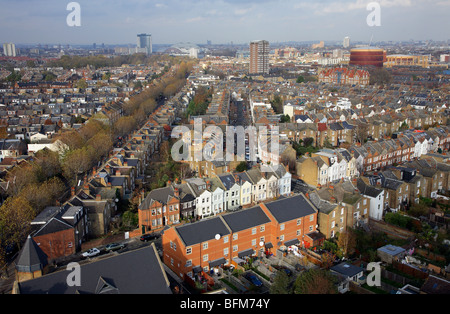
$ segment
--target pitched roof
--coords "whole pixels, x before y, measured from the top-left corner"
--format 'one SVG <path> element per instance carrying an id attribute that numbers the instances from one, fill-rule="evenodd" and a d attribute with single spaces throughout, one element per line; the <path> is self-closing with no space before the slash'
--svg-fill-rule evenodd
<path id="1" fill-rule="evenodd" d="M 287 198 L 281 198 L 275 201 L 267 203 L 260 205 L 266 207 L 279 223 L 281 223 L 300 218 L 304 217 L 308 215 L 316 213 L 317 209 L 307 200 L 303 194 L 299 194 L 299 195 Z"/>
<path id="2" fill-rule="evenodd" d="M 221 236 L 227 235 L 231 233 L 223 221 L 220 217 L 215 217 L 190 224 L 186 224 L 175 228 L 178 233 L 186 246 L 189 246 L 207 241 L 215 239 L 216 234 L 219 234 Z"/>
<path id="3" fill-rule="evenodd" d="M 237 232 L 257 226 L 265 224 L 270 222 L 270 220 L 264 212 L 259 206 L 254 207 L 234 213 L 223 215 L 222 217 L 230 228 L 231 228 L 232 232 Z"/>
<path id="4" fill-rule="evenodd" d="M 48 264 L 48 256 L 43 252 L 32 238 L 29 235 L 21 251 L 16 263 L 16 267 L 17 271 L 22 272 L 32 272 L 36 271 L 41 270 Z"/>
<path id="5" fill-rule="evenodd" d="M 69 286 L 66 282 L 68 272 L 64 271 L 55 272 L 38 278 L 18 283 L 21 294 L 74 294 L 79 293 L 83 294 L 108 293 L 135 294 L 171 294 L 170 285 L 153 243 L 151 246 L 117 255 L 90 263 L 81 265 L 81 286 Z M 129 271 L 133 269 L 137 271 Z"/>
<path id="6" fill-rule="evenodd" d="M 336 265 L 330 268 L 331 270 L 336 272 L 345 276 L 352 277 L 358 274 L 359 273 L 364 271 L 364 269 L 360 267 L 356 266 L 353 265 L 346 262 L 343 262 L 343 263 Z"/>

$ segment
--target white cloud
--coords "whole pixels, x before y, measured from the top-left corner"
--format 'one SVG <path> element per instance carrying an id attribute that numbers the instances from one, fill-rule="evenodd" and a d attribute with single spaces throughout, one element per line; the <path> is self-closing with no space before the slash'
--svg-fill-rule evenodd
<path id="1" fill-rule="evenodd" d="M 412 0 L 353 0 L 351 1 L 333 1 L 328 3 L 318 2 L 313 3 L 309 2 L 302 2 L 295 5 L 294 6 L 295 9 L 310 9 L 314 11 L 314 13 L 318 15 L 330 13 L 342 13 L 349 12 L 355 10 L 366 10 L 368 3 L 376 2 L 380 4 L 381 8 L 386 7 L 410 7 L 412 4 Z"/>

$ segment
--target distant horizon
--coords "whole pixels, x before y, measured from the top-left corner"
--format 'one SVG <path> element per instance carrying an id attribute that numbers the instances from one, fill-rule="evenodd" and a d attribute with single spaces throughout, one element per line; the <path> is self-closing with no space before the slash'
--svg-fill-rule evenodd
<path id="1" fill-rule="evenodd" d="M 105 43 L 99 42 L 85 43 L 54 42 L 38 42 L 34 43 L 14 42 L 5 42 L 0 42 L 0 44 L 8 43 L 12 43 L 18 46 L 36 46 L 40 45 L 42 46 L 46 45 L 51 46 L 59 45 L 64 46 L 92 46 L 95 43 L 98 49 L 103 43 L 106 46 L 136 46 L 136 43 Z M 357 44 L 365 44 L 373 46 L 377 44 L 387 44 L 391 43 L 395 44 L 404 43 L 415 43 L 419 42 L 423 43 L 427 42 L 440 43 L 445 43 L 450 46 L 450 39 L 439 40 L 427 39 L 415 39 L 393 40 L 381 40 L 372 42 L 361 40 L 352 40 L 350 37 L 350 46 Z M 213 42 L 209 45 L 206 41 L 204 42 L 178 41 L 180 42 L 162 43 L 152 43 L 153 46 L 168 46 L 180 43 L 191 43 L 203 46 L 238 46 L 249 45 L 251 42 L 233 42 L 233 45 L 229 42 L 217 43 Z M 323 41 L 325 45 L 330 44 L 338 45 L 342 44 L 342 40 L 327 40 L 319 39 L 317 40 L 293 41 L 269 41 L 269 44 L 283 45 L 286 44 L 306 44 L 319 43 Z"/>

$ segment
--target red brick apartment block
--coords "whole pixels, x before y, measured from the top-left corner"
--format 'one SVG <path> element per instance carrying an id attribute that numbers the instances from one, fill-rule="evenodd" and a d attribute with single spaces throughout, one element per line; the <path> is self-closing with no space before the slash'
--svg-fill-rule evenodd
<path id="1" fill-rule="evenodd" d="M 207 271 L 214 267 L 222 265 L 229 265 L 234 259 L 235 263 L 240 258 L 257 255 L 267 250 L 275 255 L 278 249 L 297 244 L 309 246 L 311 239 L 308 235 L 316 232 L 317 220 L 317 210 L 304 195 L 300 194 L 296 196 L 287 198 L 283 197 L 277 200 L 254 207 L 189 224 L 172 227 L 165 231 L 162 238 L 163 252 L 163 262 L 183 279 L 187 276 L 193 276 L 195 272 Z"/>

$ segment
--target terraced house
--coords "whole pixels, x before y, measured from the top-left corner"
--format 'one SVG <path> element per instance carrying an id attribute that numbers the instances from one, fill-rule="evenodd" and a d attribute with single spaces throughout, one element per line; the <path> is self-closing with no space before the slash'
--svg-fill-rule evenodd
<path id="1" fill-rule="evenodd" d="M 194 278 L 196 273 L 206 272 L 214 268 L 232 264 L 244 262 L 244 258 L 262 254 L 268 250 L 277 255 L 277 249 L 283 249 L 292 245 L 300 245 L 311 246 L 317 232 L 317 208 L 302 194 L 293 197 L 284 198 L 233 213 L 226 214 L 189 224 L 169 228 L 164 233 L 162 238 L 163 252 L 163 261 L 173 271 L 182 278 Z"/>
<path id="2" fill-rule="evenodd" d="M 155 229 L 159 229 L 169 225 L 179 223 L 180 217 L 180 190 L 170 185 L 168 187 L 151 190 L 139 206 L 139 228 L 142 232 L 144 234 Z"/>

